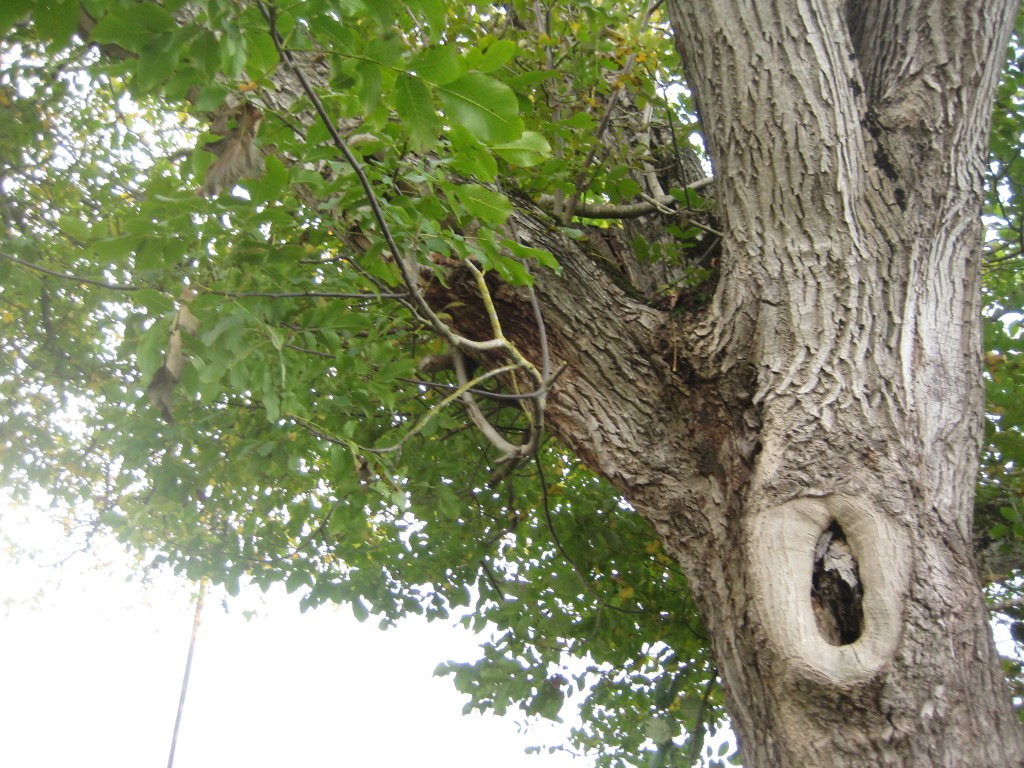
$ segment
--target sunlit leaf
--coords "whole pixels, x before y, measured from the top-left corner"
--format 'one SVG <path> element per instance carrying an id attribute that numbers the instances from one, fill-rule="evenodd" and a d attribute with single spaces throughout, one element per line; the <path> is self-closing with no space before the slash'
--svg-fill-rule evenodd
<path id="1" fill-rule="evenodd" d="M 473 64 L 474 68 L 483 73 L 493 72 L 506 64 L 519 53 L 519 48 L 515 41 L 506 39 L 499 39 L 489 44 L 479 61 Z"/>
<path id="2" fill-rule="evenodd" d="M 523 167 L 531 167 L 549 158 L 551 154 L 551 147 L 547 140 L 541 134 L 531 131 L 524 131 L 521 137 L 515 141 L 511 142 L 491 145 L 492 150 L 509 163 Z"/>

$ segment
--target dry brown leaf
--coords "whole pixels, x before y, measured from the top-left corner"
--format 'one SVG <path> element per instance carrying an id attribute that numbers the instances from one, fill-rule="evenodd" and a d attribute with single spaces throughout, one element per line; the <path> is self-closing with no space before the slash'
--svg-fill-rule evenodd
<path id="1" fill-rule="evenodd" d="M 188 303 L 197 295 L 191 289 L 185 288 L 182 292 L 178 311 L 173 324 L 163 365 L 157 370 L 147 388 L 147 393 L 152 404 L 160 409 L 162 417 L 169 423 L 174 423 L 172 407 L 174 389 L 179 380 L 188 358 L 183 349 L 182 330 L 194 335 L 198 331 L 199 321 L 188 308 Z"/>
<path id="2" fill-rule="evenodd" d="M 239 105 L 230 112 L 220 115 L 210 128 L 214 133 L 223 133 L 223 138 L 205 145 L 202 148 L 216 155 L 217 159 L 207 169 L 205 182 L 200 192 L 203 196 L 211 197 L 231 189 L 240 179 L 259 177 L 264 173 L 264 160 L 262 152 L 253 142 L 262 118 L 262 112 L 252 104 L 245 103 Z M 235 118 L 235 128 L 227 128 L 230 118 Z"/>

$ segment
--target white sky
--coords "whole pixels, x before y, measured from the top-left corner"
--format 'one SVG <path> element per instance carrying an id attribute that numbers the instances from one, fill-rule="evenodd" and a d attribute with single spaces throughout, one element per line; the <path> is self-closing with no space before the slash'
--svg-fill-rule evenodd
<path id="1" fill-rule="evenodd" d="M 525 747 L 563 743 L 569 726 L 532 725 L 522 733 L 523 716 L 491 717 L 460 715 L 466 697 L 456 691 L 450 678 L 433 678 L 433 669 L 443 660 L 474 661 L 479 637 L 439 622 L 410 621 L 381 633 L 372 618 L 360 625 L 346 608 L 326 608 L 299 614 L 296 597 L 272 590 L 265 599 L 255 588 L 228 602 L 227 614 L 214 588 L 204 609 L 174 763 L 175 768 L 303 766 L 441 765 L 447 768 L 588 768 L 593 762 L 562 754 L 525 755 Z M 0 498 L 0 530 L 21 546 L 40 550 L 36 559 L 14 558 L 0 547 L 0 600 L 9 602 L 0 612 L 0 765 L 21 768 L 75 767 L 142 768 L 166 765 L 193 616 L 191 586 L 168 575 L 149 588 L 127 579 L 128 564 L 103 564 L 94 556 L 80 554 L 59 570 L 51 564 L 68 549 L 61 530 L 36 513 L 28 524 Z M 259 615 L 247 622 L 242 612 L 255 607 Z"/>

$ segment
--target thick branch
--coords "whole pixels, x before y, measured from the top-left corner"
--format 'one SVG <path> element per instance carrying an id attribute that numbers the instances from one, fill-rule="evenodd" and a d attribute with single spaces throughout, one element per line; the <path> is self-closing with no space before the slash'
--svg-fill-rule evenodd
<path id="1" fill-rule="evenodd" d="M 627 204 L 617 204 L 577 203 L 574 208 L 574 215 L 584 218 L 603 219 L 618 219 L 637 218 L 657 213 L 674 213 L 679 201 L 672 194 L 665 194 L 653 200 Z M 542 195 L 537 202 L 541 207 L 554 213 L 557 209 L 555 195 Z M 688 185 L 685 189 L 691 191 L 698 191 L 711 185 L 715 181 L 711 176 Z"/>

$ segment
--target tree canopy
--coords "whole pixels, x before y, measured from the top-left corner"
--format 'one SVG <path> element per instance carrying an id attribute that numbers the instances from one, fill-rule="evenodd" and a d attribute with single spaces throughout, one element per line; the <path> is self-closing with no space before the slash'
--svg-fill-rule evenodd
<path id="1" fill-rule="evenodd" d="M 671 266 L 642 289 L 606 269 L 640 300 L 666 312 L 700 312 L 716 281 L 718 237 L 714 191 L 696 112 L 659 2 L 462 4 L 435 0 L 310 0 L 294 3 L 221 0 L 6 2 L 0 8 L 0 107 L 0 481 L 20 498 L 43 486 L 74 525 L 107 530 L 190 578 L 224 583 L 228 591 L 283 582 L 307 607 L 337 601 L 387 627 L 410 613 L 498 628 L 477 661 L 444 667 L 473 708 L 554 717 L 577 704 L 584 720 L 569 746 L 604 766 L 716 764 L 704 741 L 727 721 L 714 659 L 686 580 L 652 528 L 585 460 L 544 433 L 544 399 L 556 396 L 561 369 L 510 342 L 507 322 L 532 323 L 544 343 L 541 313 L 510 319 L 500 311 L 505 290 L 529 297 L 535 274 L 561 266 L 531 225 L 583 247 L 585 230 L 626 227 L 636 213 L 669 212 L 668 239 L 630 232 L 640 261 Z M 1018 21 L 995 106 L 984 220 L 986 434 L 977 504 L 978 558 L 1003 622 L 1024 637 L 1018 571 L 1024 561 L 1024 289 L 1023 30 Z M 479 327 L 472 338 L 455 327 L 470 302 Z M 664 196 L 647 194 L 637 176 L 660 177 Z M 1007 659 L 1008 677 L 1024 687 L 1020 665 Z"/>

